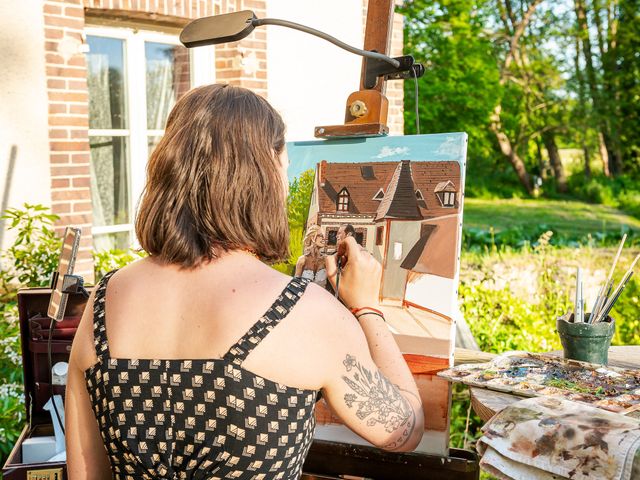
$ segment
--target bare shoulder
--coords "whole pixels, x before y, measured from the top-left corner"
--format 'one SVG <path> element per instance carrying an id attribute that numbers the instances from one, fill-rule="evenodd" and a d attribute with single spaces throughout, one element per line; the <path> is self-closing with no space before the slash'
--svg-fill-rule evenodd
<path id="1" fill-rule="evenodd" d="M 300 303 L 300 313 L 304 315 L 307 327 L 316 339 L 328 346 L 326 354 L 330 354 L 332 349 L 342 350 L 342 346 L 360 338 L 363 334 L 361 329 L 356 320 L 349 310 L 329 292 L 314 283 L 310 283 Z"/>
<path id="2" fill-rule="evenodd" d="M 125 266 L 118 269 L 109 279 L 109 291 L 114 290 L 120 287 L 128 287 L 140 283 L 141 278 L 149 274 L 152 267 L 152 261 L 148 258 L 142 258 L 130 263 Z"/>

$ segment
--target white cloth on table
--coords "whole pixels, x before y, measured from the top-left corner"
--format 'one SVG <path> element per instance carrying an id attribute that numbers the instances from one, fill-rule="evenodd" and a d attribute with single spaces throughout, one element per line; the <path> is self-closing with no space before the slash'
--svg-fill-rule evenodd
<path id="1" fill-rule="evenodd" d="M 494 416 L 483 428 L 484 436 L 478 441 L 477 448 L 482 457 L 480 464 L 484 470 L 502 480 L 527 480 L 531 479 L 552 480 L 567 478 L 574 480 L 631 480 L 634 458 L 640 444 L 640 422 L 635 419 L 584 404 L 557 397 L 536 397 L 520 401 L 506 408 Z"/>

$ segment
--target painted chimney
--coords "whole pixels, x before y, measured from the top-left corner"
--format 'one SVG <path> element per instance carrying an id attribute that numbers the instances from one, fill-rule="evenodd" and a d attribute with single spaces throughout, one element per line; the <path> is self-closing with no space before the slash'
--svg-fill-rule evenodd
<path id="1" fill-rule="evenodd" d="M 318 168 L 318 180 L 320 187 L 324 187 L 325 185 L 325 180 L 327 161 L 323 160 L 319 163 Z"/>

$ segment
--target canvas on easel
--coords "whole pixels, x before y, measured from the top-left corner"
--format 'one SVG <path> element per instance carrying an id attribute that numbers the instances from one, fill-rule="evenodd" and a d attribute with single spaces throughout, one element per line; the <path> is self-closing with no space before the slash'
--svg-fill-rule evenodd
<path id="1" fill-rule="evenodd" d="M 431 135 L 377 137 L 323 141 L 292 142 L 287 145 L 289 160 L 289 182 L 299 188 L 305 181 L 310 198 L 304 199 L 304 206 L 309 205 L 302 231 L 293 231 L 292 236 L 304 237 L 304 231 L 321 229 L 325 240 L 325 254 L 335 251 L 340 228 L 350 224 L 357 242 L 373 254 L 383 267 L 379 298 L 388 324 L 416 378 L 424 406 L 425 416 L 425 434 L 417 451 L 447 455 L 451 388 L 446 381 L 435 376 L 436 372 L 452 365 L 455 342 L 455 326 L 467 139 L 463 132 Z M 367 443 L 340 423 L 327 408 L 319 404 L 317 438 L 354 443 Z"/>

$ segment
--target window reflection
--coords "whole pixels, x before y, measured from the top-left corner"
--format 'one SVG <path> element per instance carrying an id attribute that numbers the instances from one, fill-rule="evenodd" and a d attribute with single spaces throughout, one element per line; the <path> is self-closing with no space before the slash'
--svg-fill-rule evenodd
<path id="1" fill-rule="evenodd" d="M 109 226 L 130 223 L 129 206 L 129 177 L 127 157 L 127 138 L 121 137 L 91 136 L 90 141 L 91 164 L 90 162 L 93 226 Z"/>
<path id="2" fill-rule="evenodd" d="M 88 49 L 87 60 L 89 99 L 89 124 L 91 129 L 127 129 L 125 102 L 125 79 L 123 41 L 119 39 L 91 36 L 87 36 Z"/>
<path id="3" fill-rule="evenodd" d="M 151 130 L 159 130 L 164 129 L 167 117 L 176 100 L 190 89 L 189 51 L 181 46 L 151 42 L 145 42 L 146 78 L 147 108 L 147 128 Z"/>

